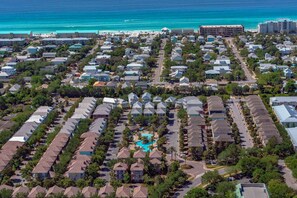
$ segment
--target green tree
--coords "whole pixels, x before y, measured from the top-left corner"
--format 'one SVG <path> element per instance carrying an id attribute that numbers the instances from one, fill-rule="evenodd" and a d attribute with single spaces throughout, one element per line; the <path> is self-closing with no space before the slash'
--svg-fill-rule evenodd
<path id="1" fill-rule="evenodd" d="M 231 144 L 223 151 L 218 155 L 218 161 L 220 164 L 229 165 L 234 165 L 238 162 L 240 155 L 241 150 L 240 147 L 234 144 Z"/>
<path id="2" fill-rule="evenodd" d="M 0 198 L 11 198 L 12 196 L 13 191 L 11 190 L 6 189 L 2 189 L 1 191 L 0 189 Z"/>
<path id="3" fill-rule="evenodd" d="M 283 182 L 279 180 L 271 180 L 268 184 L 268 188 L 270 195 L 271 198 L 278 198 L 282 197 L 283 198 L 291 198 L 295 195 L 294 191 L 290 188 Z"/>
<path id="4" fill-rule="evenodd" d="M 235 190 L 235 185 L 231 182 L 224 181 L 219 183 L 218 183 L 216 187 L 216 191 L 220 196 L 225 197 L 229 197 L 226 195 L 232 194 Z"/>
<path id="5" fill-rule="evenodd" d="M 289 80 L 286 84 L 284 89 L 286 93 L 294 93 L 296 90 L 296 85 L 295 81 L 291 80 Z"/>
<path id="6" fill-rule="evenodd" d="M 213 171 L 209 171 L 205 173 L 202 177 L 202 183 L 207 184 L 214 185 L 222 181 L 223 181 L 223 177 L 220 175 L 219 174 L 217 170 Z"/>
<path id="7" fill-rule="evenodd" d="M 125 173 L 124 176 L 124 183 L 129 183 L 130 181 L 130 177 L 129 173 Z"/>
<path id="8" fill-rule="evenodd" d="M 185 196 L 185 198 L 209 198 L 210 196 L 206 190 L 202 188 L 194 188 L 190 190 Z"/>

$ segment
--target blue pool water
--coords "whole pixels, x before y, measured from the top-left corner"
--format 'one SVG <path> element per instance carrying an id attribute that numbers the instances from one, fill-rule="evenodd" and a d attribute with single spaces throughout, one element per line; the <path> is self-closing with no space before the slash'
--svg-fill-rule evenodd
<path id="1" fill-rule="evenodd" d="M 148 144 L 143 144 L 142 140 L 140 140 L 136 142 L 136 144 L 137 146 L 142 148 L 144 152 L 150 152 L 151 150 L 149 147 L 155 143 L 156 141 L 146 143 Z M 140 135 L 143 137 L 147 137 L 149 141 L 153 135 L 151 134 L 144 133 Z"/>

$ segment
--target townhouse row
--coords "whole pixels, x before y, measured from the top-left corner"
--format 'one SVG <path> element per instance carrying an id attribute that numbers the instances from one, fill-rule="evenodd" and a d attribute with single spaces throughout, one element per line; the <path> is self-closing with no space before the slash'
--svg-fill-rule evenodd
<path id="1" fill-rule="evenodd" d="M 42 124 L 47 117 L 48 115 L 53 109 L 52 107 L 44 106 L 40 106 L 30 117 L 14 135 L 3 145 L 0 151 L 0 172 L 4 170 L 17 152 L 25 143 L 31 136 L 36 130 L 40 124 Z"/>
<path id="2" fill-rule="evenodd" d="M 87 198 L 94 196 L 105 197 L 112 196 L 114 193 L 116 198 L 148 198 L 148 191 L 147 187 L 141 185 L 137 185 L 133 187 L 123 186 L 114 189 L 110 184 L 106 184 L 105 186 L 99 189 L 89 186 L 82 189 L 75 187 L 62 188 L 57 186 L 54 186 L 48 189 L 38 186 L 34 187 L 31 189 L 26 186 L 21 186 L 14 188 L 10 186 L 4 185 L 0 185 L 0 190 L 6 189 L 13 192 L 12 195 L 13 198 L 18 197 L 20 194 L 25 195 L 29 198 L 35 198 L 39 197 L 44 194 L 46 198 L 47 197 L 58 196 L 63 195 L 66 197 L 74 197 L 78 195 L 82 195 Z"/>
<path id="3" fill-rule="evenodd" d="M 65 176 L 75 181 L 79 179 L 83 179 L 85 176 L 85 172 L 91 161 L 92 156 L 98 143 L 98 140 L 101 134 L 105 131 L 107 124 L 107 120 L 104 118 L 97 118 L 91 125 L 89 128 L 89 131 L 82 134 L 80 138 L 82 139 L 81 145 L 80 146 L 77 150 L 66 171 Z"/>
<path id="4" fill-rule="evenodd" d="M 260 97 L 256 95 L 252 95 L 247 97 L 246 98 L 246 102 L 251 114 L 253 121 L 256 126 L 256 130 L 260 139 L 262 144 L 265 145 L 267 144 L 269 140 L 273 137 L 275 137 L 278 143 L 282 143 L 282 139 L 280 135 L 278 130 L 275 125 L 267 110 Z"/>
<path id="5" fill-rule="evenodd" d="M 232 136 L 232 130 L 227 120 L 226 111 L 223 101 L 220 97 L 216 96 L 211 96 L 207 98 L 208 109 L 209 117 L 211 120 L 211 126 L 212 136 L 214 144 L 229 144 L 234 142 L 234 140 Z"/>
<path id="6" fill-rule="evenodd" d="M 43 179 L 53 177 L 53 167 L 58 159 L 59 161 L 59 155 L 61 154 L 71 138 L 72 138 L 77 127 L 79 123 L 82 119 L 90 118 L 91 115 L 96 106 L 96 99 L 91 97 L 83 99 L 75 110 L 73 116 L 66 121 L 63 126 L 59 132 L 55 137 L 37 164 L 32 171 L 32 175 L 36 178 Z"/>

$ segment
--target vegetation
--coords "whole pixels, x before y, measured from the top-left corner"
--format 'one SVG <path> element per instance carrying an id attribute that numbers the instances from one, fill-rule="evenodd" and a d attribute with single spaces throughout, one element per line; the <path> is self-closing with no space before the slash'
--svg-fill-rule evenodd
<path id="1" fill-rule="evenodd" d="M 150 197 L 154 198 L 163 197 L 170 197 L 170 193 L 177 187 L 181 186 L 182 185 L 186 182 L 186 176 L 184 172 L 180 170 L 179 169 L 179 165 L 175 162 L 171 164 L 169 170 L 170 170 L 163 182 L 159 183 L 160 184 L 156 186 L 152 186 L 149 190 Z"/>

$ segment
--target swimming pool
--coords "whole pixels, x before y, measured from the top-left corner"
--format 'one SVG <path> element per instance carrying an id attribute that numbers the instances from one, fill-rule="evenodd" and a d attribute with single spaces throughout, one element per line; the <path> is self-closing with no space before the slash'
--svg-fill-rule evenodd
<path id="1" fill-rule="evenodd" d="M 145 144 L 144 145 L 142 140 L 140 140 L 136 142 L 136 146 L 140 147 L 142 148 L 144 152 L 150 152 L 151 150 L 149 147 L 155 143 L 157 141 L 150 141 L 152 136 L 154 135 L 148 133 L 144 133 L 140 135 L 143 137 L 146 137 L 149 141 L 149 142 Z"/>

